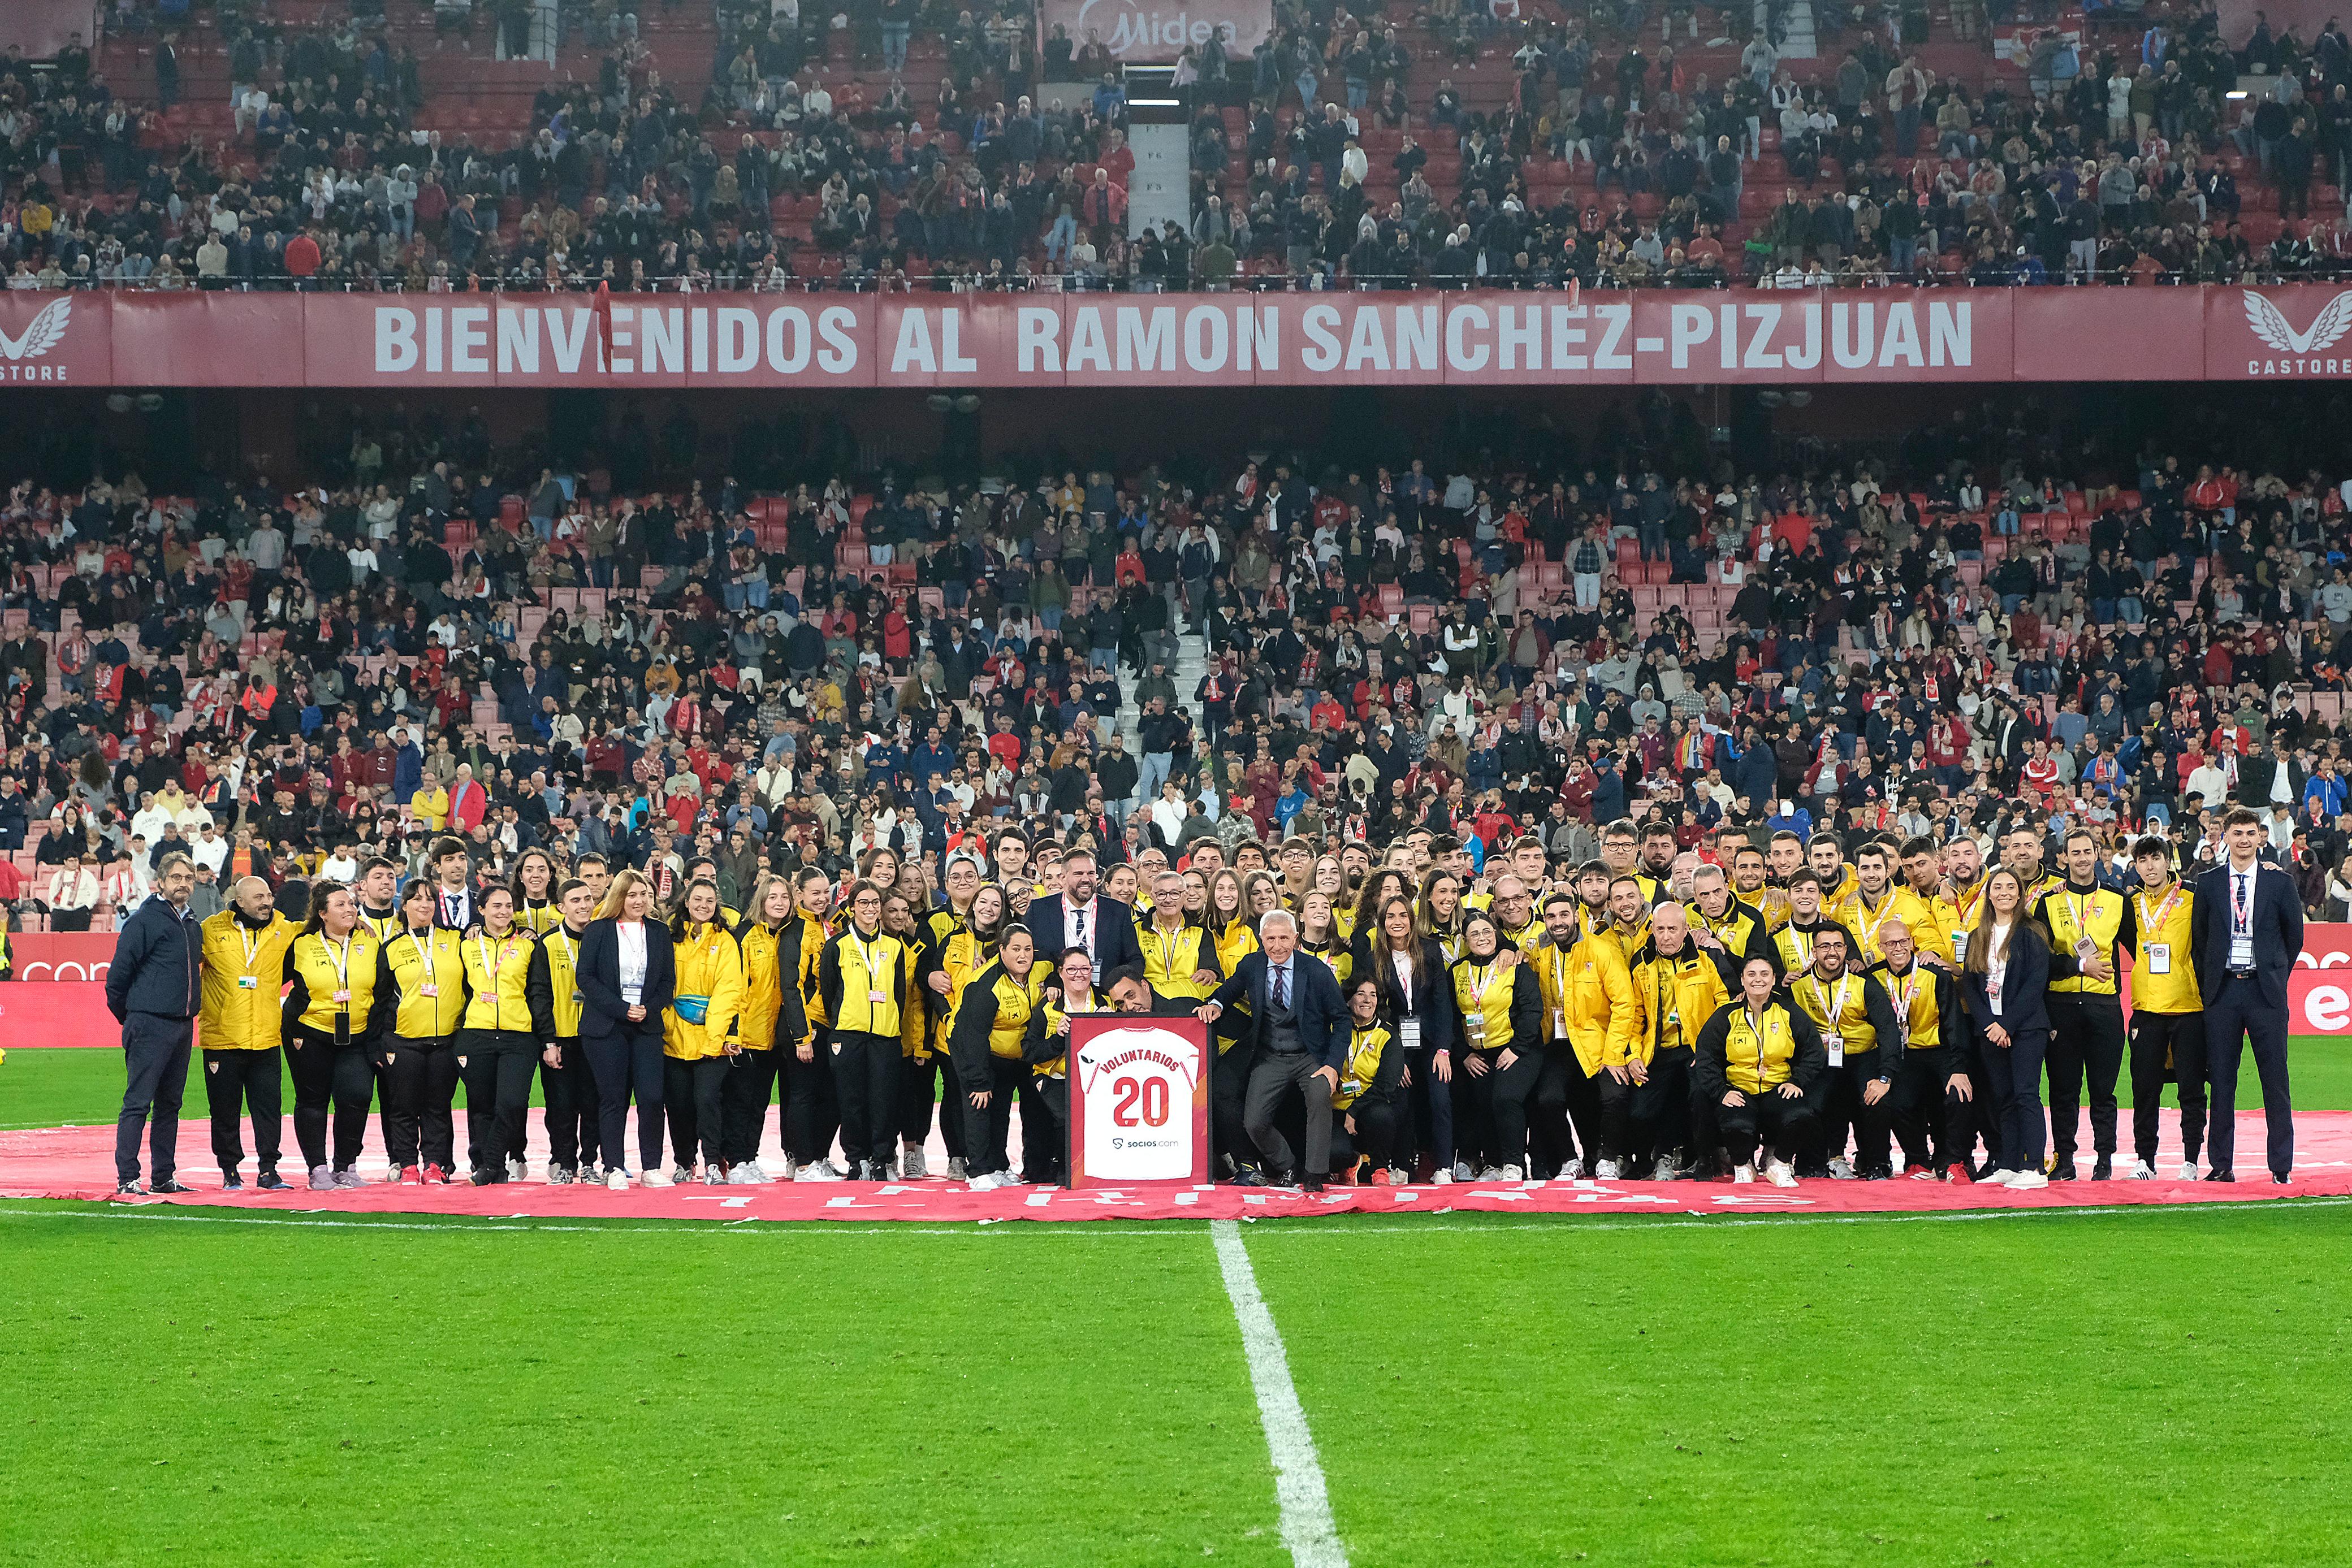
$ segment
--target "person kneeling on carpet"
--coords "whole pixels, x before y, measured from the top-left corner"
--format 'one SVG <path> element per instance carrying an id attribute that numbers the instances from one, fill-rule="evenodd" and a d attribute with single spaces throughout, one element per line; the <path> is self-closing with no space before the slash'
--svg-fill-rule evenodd
<path id="1" fill-rule="evenodd" d="M 1774 996 L 1777 975 L 1769 960 L 1754 956 L 1741 967 L 1741 997 L 1715 1012 L 1698 1039 L 1695 1071 L 1703 1094 L 1716 1107 L 1718 1130 L 1734 1165 L 1734 1183 L 1753 1183 L 1759 1141 L 1767 1156 L 1766 1176 L 1772 1185 L 1790 1188 L 1797 1185 L 1791 1156 L 1811 1133 L 1814 1119 L 1808 1098 L 1823 1082 L 1828 1064 L 1819 1031 L 1810 1017 Z"/>
<path id="2" fill-rule="evenodd" d="M 1369 974 L 1353 977 L 1346 988 L 1350 1030 L 1337 1090 L 1331 1097 L 1336 1123 L 1331 1134 L 1331 1162 L 1336 1179 L 1344 1185 L 1390 1186 L 1402 1180 L 1404 1173 L 1392 1169 L 1405 1060 L 1381 1015 L 1381 995 L 1378 978 Z"/>

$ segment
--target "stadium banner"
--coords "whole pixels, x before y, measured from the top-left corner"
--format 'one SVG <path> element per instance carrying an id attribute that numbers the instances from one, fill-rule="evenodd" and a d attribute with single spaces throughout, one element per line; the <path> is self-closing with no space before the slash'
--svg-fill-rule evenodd
<path id="1" fill-rule="evenodd" d="M 2297 967 L 2289 978 L 2289 1031 L 2290 1035 L 2352 1036 L 2352 974 L 2336 975 Z"/>
<path id="2" fill-rule="evenodd" d="M 120 1049 L 121 1029 L 108 1010 L 103 982 L 71 980 L 55 983 L 0 986 L 0 1041 L 10 1047 L 53 1049 Z"/>
<path id="3" fill-rule="evenodd" d="M 1196 1018 L 1124 1015 L 1078 1015 L 1072 1018 L 1068 1075 L 1069 1186 L 1077 1188 L 1164 1183 L 1205 1184 L 1209 1179 L 1209 1076 L 1212 1060 L 1207 1026 Z"/>
<path id="4" fill-rule="evenodd" d="M 2302 970 L 2352 968 L 2352 924 L 2305 922 L 2303 946 L 2296 967 Z"/>
<path id="5" fill-rule="evenodd" d="M 15 981 L 33 983 L 104 982 L 119 939 L 112 932 L 65 933 L 9 932 L 7 936 L 8 956 Z"/>
<path id="6" fill-rule="evenodd" d="M 1172 64 L 1187 47 L 1198 49 L 1222 31 L 1230 71 L 1238 73 L 1251 68 L 1250 58 L 1259 45 L 1272 35 L 1272 0 L 1186 0 L 1183 4 L 1161 5 L 1147 0 L 1040 0 L 1037 9 L 1040 53 L 1056 26 L 1078 47 L 1097 40 L 1120 64 Z"/>
<path id="7" fill-rule="evenodd" d="M 0 386 L 25 385 L 104 387 L 116 384 L 111 356 L 118 296 L 86 293 L 51 293 L 10 289 L 0 292 Z"/>
<path id="8" fill-rule="evenodd" d="M 665 294 L 614 297 L 607 321 L 584 294 L 0 293 L 0 383 L 123 387 L 885 389 L 1675 385 L 2200 381 L 2352 378 L 2352 288 L 2297 284 L 2263 289 L 2214 287 L 1553 292 L 1441 291 L 1179 294 Z"/>

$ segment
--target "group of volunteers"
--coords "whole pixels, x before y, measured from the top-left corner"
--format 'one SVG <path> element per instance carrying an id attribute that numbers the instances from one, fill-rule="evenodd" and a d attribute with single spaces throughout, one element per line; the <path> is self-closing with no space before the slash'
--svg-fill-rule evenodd
<path id="1" fill-rule="evenodd" d="M 2133 1179 L 2158 1179 L 2158 1108 L 2168 1088 L 2179 1104 L 2179 1179 L 2234 1180 L 2236 1081 L 2250 1040 L 2268 1114 L 2267 1169 L 2282 1184 L 2293 1167 L 2284 977 L 2302 945 L 2302 907 L 2252 810 L 2225 819 L 2226 855 L 2188 883 L 2167 838 L 2138 839 L 2125 867 L 2089 833 L 2019 825 L 1996 841 L 1731 831 L 1692 850 L 1662 821 L 1611 823 L 1592 862 L 1563 864 L 1533 835 L 1485 851 L 1416 829 L 1383 847 L 1292 835 L 1275 846 L 1207 839 L 1105 866 L 1092 848 L 1006 830 L 931 864 L 877 847 L 841 882 L 814 866 L 761 878 L 742 910 L 726 905 L 711 862 L 692 862 L 667 901 L 637 870 L 528 850 L 509 883 L 475 878 L 462 841 L 436 842 L 426 875 L 373 858 L 352 881 L 308 883 L 299 923 L 260 876 L 238 879 L 219 914 L 190 918 L 191 866 L 175 856 L 124 932 L 107 983 L 133 1083 L 154 1105 L 152 1187 L 139 1183 L 139 1127 L 126 1120 L 116 1151 L 121 1192 L 184 1192 L 169 1143 L 195 1021 L 221 1181 L 245 1186 L 248 1119 L 259 1190 L 283 1189 L 280 1078 L 290 1078 L 299 1166 L 312 1190 L 354 1188 L 370 1113 L 380 1108 L 386 1164 L 400 1183 L 524 1181 L 533 1077 L 541 1091 L 550 1184 L 926 1180 L 936 1116 L 949 1179 L 976 1189 L 1066 1179 L 1069 1019 L 1087 1011 L 1197 1016 L 1212 1028 L 1212 1155 L 1221 1180 L 1305 1187 L 1459 1181 L 1936 1179 L 2031 1188 L 2074 1178 L 2087 1096 L 2095 1182 L 2118 1174 L 2117 1088 L 2129 1055 Z M 778 1113 L 781 1170 L 760 1160 L 771 1112 Z M 464 1084 L 467 1150 L 458 1160 L 453 1106 Z"/>

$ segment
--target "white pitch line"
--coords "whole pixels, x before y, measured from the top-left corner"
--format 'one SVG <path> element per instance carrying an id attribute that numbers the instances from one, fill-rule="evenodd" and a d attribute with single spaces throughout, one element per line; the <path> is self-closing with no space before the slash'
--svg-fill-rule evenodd
<path id="1" fill-rule="evenodd" d="M 1348 1558 L 1339 1536 L 1317 1450 L 1290 1372 L 1282 1338 L 1261 1292 L 1235 1220 L 1212 1220 L 1209 1229 L 1241 1333 L 1264 1429 L 1276 1471 L 1281 1534 L 1297 1568 L 1347 1568 Z"/>

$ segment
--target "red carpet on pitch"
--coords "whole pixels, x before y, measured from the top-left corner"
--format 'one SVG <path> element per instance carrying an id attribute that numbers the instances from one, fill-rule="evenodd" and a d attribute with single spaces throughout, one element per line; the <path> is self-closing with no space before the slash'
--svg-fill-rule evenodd
<path id="1" fill-rule="evenodd" d="M 882 1220 L 946 1221 L 1255 1218 L 1344 1213 L 1427 1214 L 1465 1210 L 1525 1213 L 1864 1214 L 2256 1201 L 2282 1197 L 2352 1196 L 2352 1113 L 2324 1112 L 2297 1114 L 2297 1162 L 2289 1186 L 2273 1185 L 2262 1164 L 2265 1125 L 2259 1111 L 2238 1115 L 2238 1182 L 2178 1182 L 2177 1117 L 2167 1110 L 2159 1180 L 2058 1183 L 2035 1192 L 1900 1178 L 1880 1182 L 1808 1180 L 1794 1189 L 1727 1182 L 1496 1182 L 1388 1187 L 1332 1187 L 1321 1194 L 1224 1186 L 1070 1190 L 1030 1186 L 972 1193 L 961 1182 L 801 1183 L 610 1190 L 600 1185 L 547 1186 L 543 1131 L 534 1114 L 529 1180 L 489 1186 L 395 1185 L 387 1180 L 380 1131 L 373 1123 L 359 1168 L 372 1185 L 354 1191 L 310 1192 L 289 1123 L 282 1137 L 289 1191 L 259 1193 L 249 1155 L 243 1191 L 224 1191 L 209 1160 L 208 1127 L 201 1116 L 182 1122 L 180 1178 L 195 1189 L 185 1196 L 123 1201 L 287 1212 L 535 1218 L 627 1218 L 720 1221 Z M 97 1200 L 113 1198 L 113 1127 L 92 1125 L 0 1133 L 0 1197 Z M 935 1134 L 928 1158 L 934 1172 L 946 1170 L 946 1155 Z M 761 1159 L 770 1171 L 782 1170 L 782 1152 L 771 1142 Z"/>

